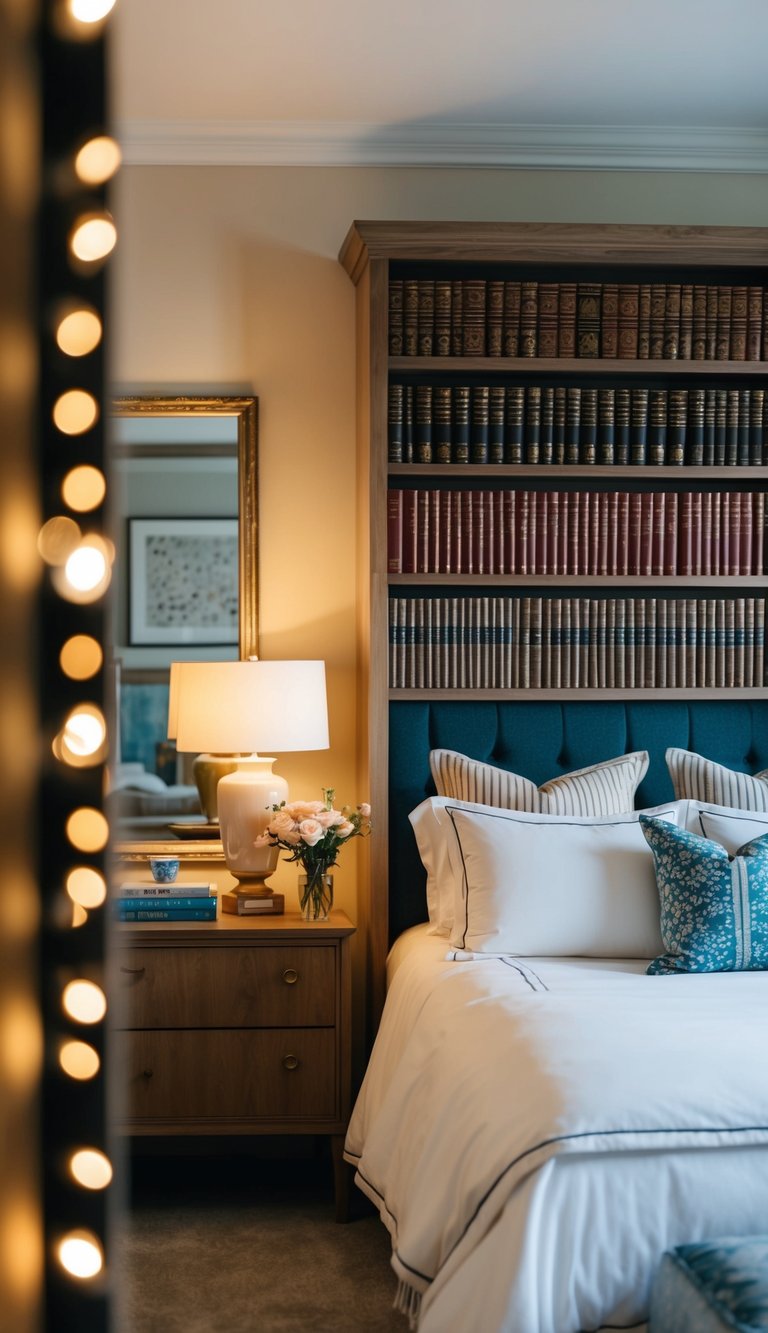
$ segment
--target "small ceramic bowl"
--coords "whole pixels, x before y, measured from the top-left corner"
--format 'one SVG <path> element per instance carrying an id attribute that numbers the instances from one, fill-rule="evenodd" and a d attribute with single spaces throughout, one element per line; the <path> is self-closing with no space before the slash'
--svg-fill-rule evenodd
<path id="1" fill-rule="evenodd" d="M 150 869 L 154 880 L 159 883 L 171 883 L 175 881 L 179 870 L 180 862 L 178 857 L 168 856 L 157 856 L 149 858 Z"/>

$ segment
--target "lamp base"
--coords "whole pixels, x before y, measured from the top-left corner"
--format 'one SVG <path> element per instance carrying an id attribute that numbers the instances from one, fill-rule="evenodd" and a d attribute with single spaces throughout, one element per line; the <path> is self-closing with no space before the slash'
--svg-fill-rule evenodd
<path id="1" fill-rule="evenodd" d="M 237 757 L 230 755 L 202 753 L 195 758 L 193 764 L 193 776 L 197 789 L 202 810 L 208 823 L 218 824 L 218 803 L 217 799 L 218 783 L 222 777 L 236 771 L 237 767 Z"/>
<path id="2" fill-rule="evenodd" d="M 264 882 L 276 869 L 280 849 L 275 846 L 256 847 L 255 843 L 273 817 L 273 806 L 288 799 L 288 786 L 286 780 L 272 772 L 273 758 L 252 755 L 240 759 L 236 770 L 220 779 L 218 790 L 218 812 L 225 863 L 229 872 L 239 883 L 236 893 L 245 892 L 251 897 L 269 897 L 272 891 Z"/>

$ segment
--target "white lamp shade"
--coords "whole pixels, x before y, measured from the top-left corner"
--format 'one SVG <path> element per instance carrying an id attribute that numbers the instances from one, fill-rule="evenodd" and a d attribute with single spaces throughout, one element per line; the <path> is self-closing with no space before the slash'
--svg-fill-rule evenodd
<path id="1" fill-rule="evenodd" d="M 249 660 L 234 662 L 180 662 L 172 664 L 169 734 L 175 717 L 176 746 L 179 751 L 231 754 L 250 752 L 263 753 L 325 749 L 329 746 L 325 669 L 324 661 L 267 661 Z"/>

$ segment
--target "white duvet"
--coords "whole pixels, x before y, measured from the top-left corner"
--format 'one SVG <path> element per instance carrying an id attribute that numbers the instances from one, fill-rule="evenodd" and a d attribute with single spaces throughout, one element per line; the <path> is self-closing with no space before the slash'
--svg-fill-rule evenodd
<path id="1" fill-rule="evenodd" d="M 663 1249 L 710 1236 L 768 1231 L 768 973 L 647 977 L 641 960 L 449 958 L 445 941 L 413 931 L 390 986 L 384 1017 L 347 1135 L 345 1157 L 357 1167 L 356 1183 L 374 1201 L 391 1234 L 399 1303 L 422 1333 L 560 1333 L 641 1325 L 646 1318 L 650 1285 Z"/>

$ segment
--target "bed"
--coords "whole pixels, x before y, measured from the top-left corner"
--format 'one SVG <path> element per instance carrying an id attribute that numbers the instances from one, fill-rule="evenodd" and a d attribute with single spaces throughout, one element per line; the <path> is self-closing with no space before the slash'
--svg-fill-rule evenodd
<path id="1" fill-rule="evenodd" d="M 392 830 L 392 942 L 384 1014 L 346 1138 L 345 1156 L 391 1234 L 398 1306 L 421 1333 L 557 1333 L 645 1326 L 651 1284 L 664 1249 L 708 1236 L 768 1232 L 768 972 L 762 970 L 646 975 L 654 947 L 648 923 L 648 852 L 641 865 L 634 839 L 645 837 L 635 816 L 565 817 L 567 874 L 556 877 L 547 865 L 557 818 L 537 811 L 504 815 L 482 803 L 432 797 L 428 751 L 457 742 L 465 754 L 522 772 L 521 754 L 500 745 L 500 735 L 529 746 L 533 781 L 574 766 L 574 736 L 583 741 L 582 764 L 631 753 L 646 734 L 655 742 L 636 794 L 650 832 L 683 840 L 692 833 L 713 840 L 732 827 L 731 856 L 748 836 L 768 836 L 768 812 L 751 822 L 717 804 L 675 798 L 663 758 L 668 744 L 704 753 L 740 772 L 756 772 L 768 763 L 765 711 L 757 704 L 635 705 L 591 707 L 588 719 L 563 705 L 558 756 L 545 753 L 556 732 L 556 718 L 529 708 L 525 724 L 495 704 L 496 718 L 451 714 L 447 704 L 420 729 L 414 716 L 393 726 L 392 819 L 407 824 Z M 452 934 L 434 934 L 443 863 L 421 859 L 407 814 L 441 819 L 455 841 Z M 538 908 L 530 910 L 522 892 L 493 899 L 501 865 L 544 867 Z M 560 885 L 546 895 L 556 878 L 593 914 L 615 885 L 620 906 L 587 938 Z M 611 869 L 606 884 L 598 887 L 582 851 L 597 838 Z M 464 925 L 456 926 L 467 884 L 490 895 L 490 917 L 473 907 Z M 416 918 L 428 900 L 431 925 Z M 643 950 L 631 957 L 634 938 L 642 938 Z"/>

